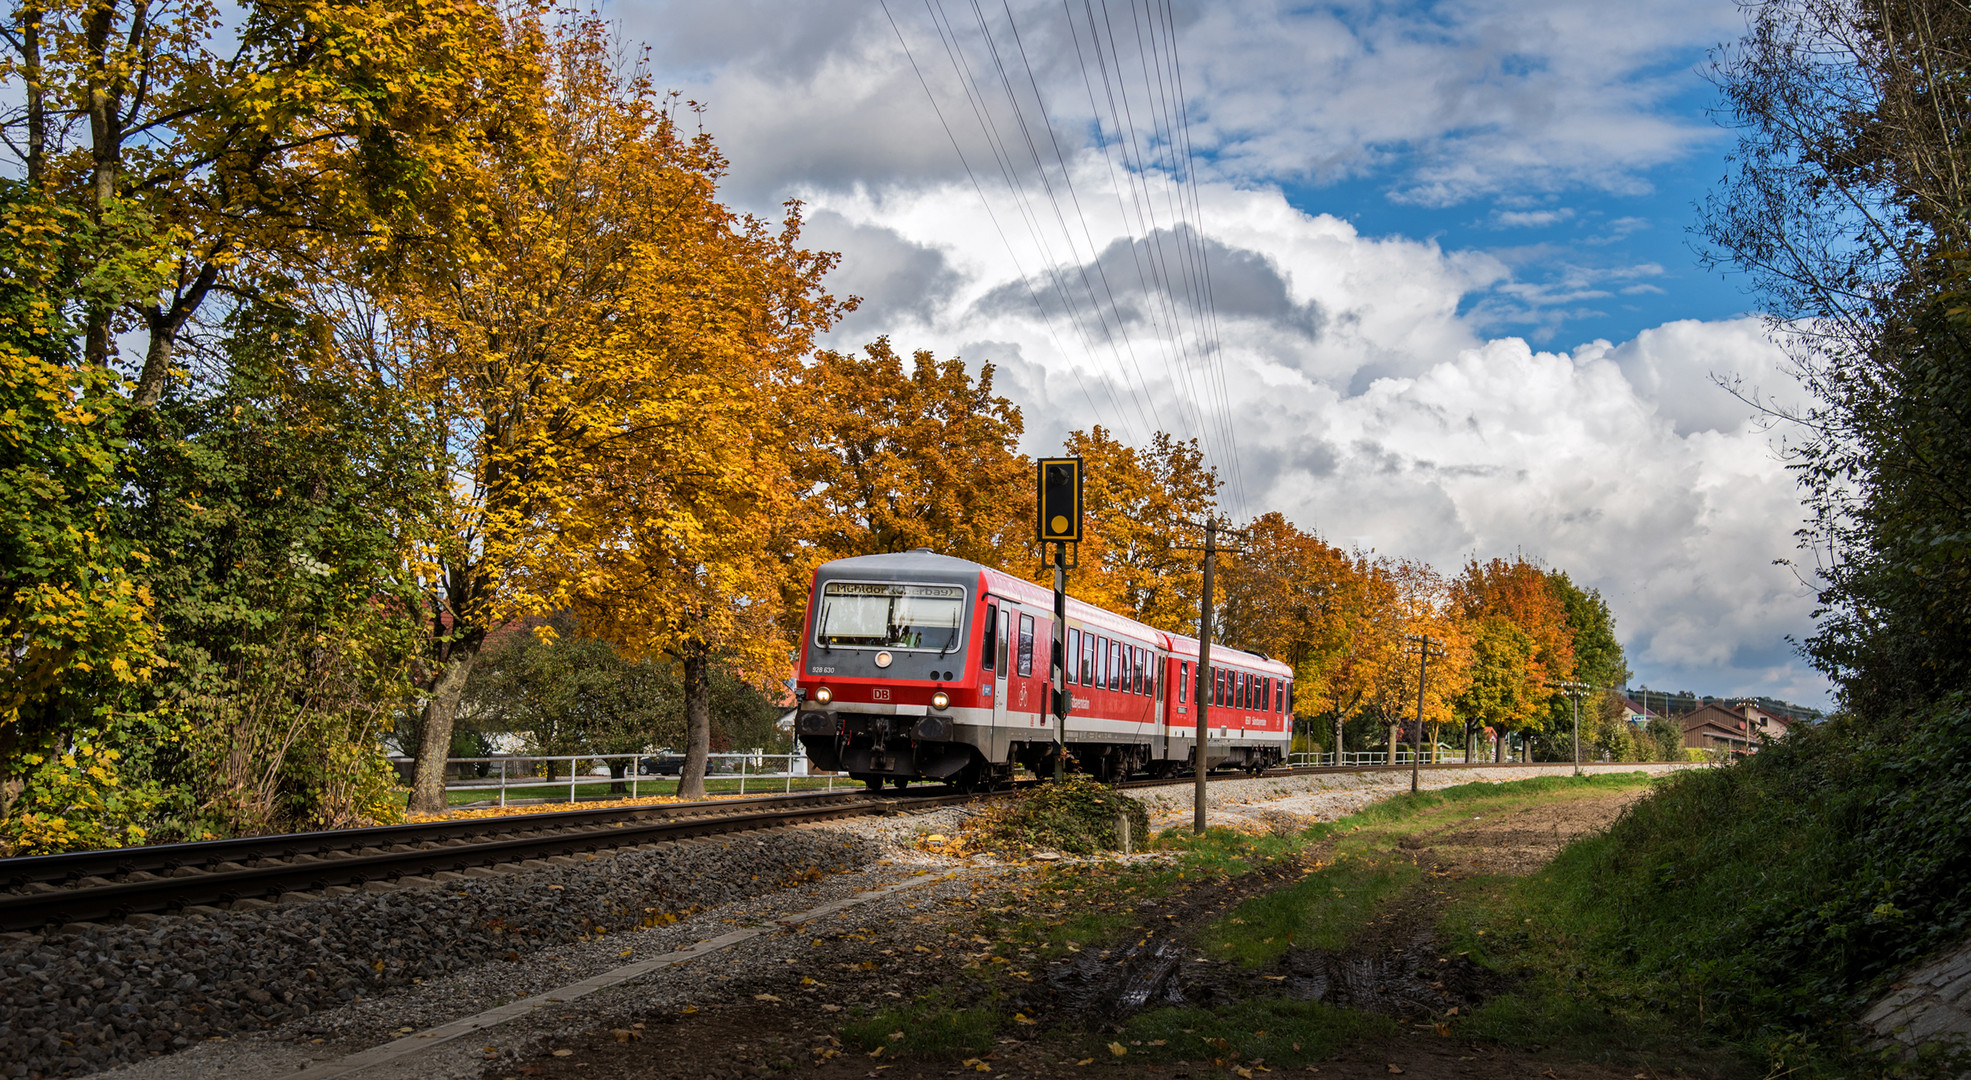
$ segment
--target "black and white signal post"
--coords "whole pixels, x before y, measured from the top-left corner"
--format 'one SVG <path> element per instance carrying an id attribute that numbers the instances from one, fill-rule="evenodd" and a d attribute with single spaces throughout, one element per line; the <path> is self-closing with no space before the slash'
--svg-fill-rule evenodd
<path id="1" fill-rule="evenodd" d="M 1052 563 L 1054 570 L 1054 617 L 1051 648 L 1051 702 L 1056 720 L 1055 780 L 1064 780 L 1066 755 L 1065 735 L 1071 700 L 1066 679 L 1067 667 L 1066 571 L 1069 565 L 1067 546 L 1079 543 L 1082 537 L 1082 458 L 1042 458 L 1038 463 L 1037 534 L 1044 557 L 1048 544 L 1053 544 Z"/>

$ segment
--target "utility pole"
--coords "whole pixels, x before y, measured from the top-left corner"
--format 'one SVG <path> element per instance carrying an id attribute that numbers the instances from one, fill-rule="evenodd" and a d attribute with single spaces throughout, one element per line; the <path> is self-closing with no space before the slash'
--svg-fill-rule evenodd
<path id="1" fill-rule="evenodd" d="M 1199 639 L 1200 643 L 1197 676 L 1197 690 L 1194 696 L 1196 707 L 1196 740 L 1194 750 L 1194 833 L 1201 835 L 1206 831 L 1207 809 L 1207 767 L 1206 746 L 1210 700 L 1210 652 L 1213 627 L 1213 592 L 1217 531 L 1216 518 L 1208 518 L 1205 524 L 1205 538 Z"/>
<path id="2" fill-rule="evenodd" d="M 1419 658 L 1419 685 L 1416 715 L 1416 727 L 1413 733 L 1412 748 L 1413 754 L 1411 788 L 1413 795 L 1419 791 L 1420 769 L 1421 736 L 1424 725 L 1424 708 L 1427 671 L 1427 659 L 1432 655 L 1444 656 L 1443 649 L 1427 634 L 1406 636 L 1406 640 L 1412 644 L 1408 647 L 1417 653 Z"/>
<path id="3" fill-rule="evenodd" d="M 1579 731 L 1579 704 L 1581 697 L 1595 688 L 1589 684 L 1576 681 L 1561 681 L 1548 684 L 1553 688 L 1567 694 L 1572 701 L 1573 717 L 1573 726 L 1574 776 L 1582 776 Z"/>
<path id="4" fill-rule="evenodd" d="M 1066 542 L 1057 542 L 1054 547 L 1054 607 L 1051 675 L 1053 692 L 1052 697 L 1056 722 L 1057 751 L 1055 757 L 1054 779 L 1058 782 L 1065 780 L 1065 733 L 1070 701 L 1066 681 L 1066 663 L 1065 646 L 1067 631 L 1066 598 Z"/>
<path id="5" fill-rule="evenodd" d="M 1199 628 L 1200 645 L 1193 702 L 1196 709 L 1196 743 L 1194 749 L 1194 831 L 1200 835 L 1206 830 L 1206 746 L 1212 683 L 1210 660 L 1210 651 L 1213 632 L 1215 558 L 1221 549 L 1218 545 L 1219 525 L 1215 517 L 1208 517 L 1202 524 L 1182 519 L 1179 523 L 1204 529 L 1205 542 L 1202 548 L 1174 544 L 1173 550 L 1201 550 L 1203 554 L 1203 576 Z M 1242 530 L 1226 529 L 1241 540 L 1246 538 Z"/>

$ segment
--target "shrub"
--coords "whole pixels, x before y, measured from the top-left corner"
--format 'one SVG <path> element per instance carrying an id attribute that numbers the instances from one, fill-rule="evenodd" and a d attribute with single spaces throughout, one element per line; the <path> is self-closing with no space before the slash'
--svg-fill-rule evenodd
<path id="1" fill-rule="evenodd" d="M 1142 804 L 1090 778 L 1079 776 L 1057 783 L 1042 783 L 1014 799 L 1010 804 L 974 818 L 974 836 L 967 847 L 1007 849 L 1052 848 L 1066 853 L 1085 854 L 1120 848 L 1116 817 L 1127 814 L 1136 846 L 1144 845 L 1149 837 L 1148 815 Z"/>

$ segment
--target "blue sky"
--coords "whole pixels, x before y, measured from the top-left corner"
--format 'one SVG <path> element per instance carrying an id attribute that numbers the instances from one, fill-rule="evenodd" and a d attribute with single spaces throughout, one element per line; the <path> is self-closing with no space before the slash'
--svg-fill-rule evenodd
<path id="1" fill-rule="evenodd" d="M 848 348 L 877 336 L 995 367 L 998 387 L 1023 407 L 1029 452 L 1050 452 L 1067 432 L 1096 422 L 1139 441 L 1156 425 L 1199 442 L 1240 494 L 1227 504 L 1239 516 L 1275 509 L 1332 541 L 1456 569 L 1467 558 L 1526 552 L 1603 591 L 1613 607 L 1639 683 L 1716 694 L 1763 693 L 1822 705 L 1828 686 L 1786 643 L 1811 632 L 1811 594 L 1786 567 L 1801 514 L 1775 432 L 1717 383 L 1731 378 L 1784 399 L 1795 388 L 1738 280 L 1702 267 L 1691 231 L 1698 203 L 1724 173 L 1731 136 L 1707 115 L 1716 93 L 1699 73 L 1708 51 L 1744 28 L 1733 0 L 1604 5 L 1557 0 L 1442 0 L 1426 4 L 1048 0 L 973 7 L 946 1 L 740 0 L 721 5 L 615 0 L 627 40 L 645 42 L 659 83 L 703 104 L 703 120 L 733 163 L 726 197 L 761 214 L 804 199 L 812 242 L 844 256 L 833 286 L 864 299 L 830 344 Z M 1157 110 L 1187 115 L 1197 184 L 1180 196 L 1161 170 L 1132 167 L 1092 133 L 1130 128 L 1100 100 L 1115 86 L 1147 145 Z M 1141 275 L 1147 253 L 1184 242 L 1212 264 L 1217 305 L 1208 331 Z M 1148 74 L 1175 41 L 1185 92 L 1158 97 Z M 1189 201 L 1188 232 L 1129 208 L 1159 197 Z M 1099 82 L 1095 40 L 1116 83 Z"/>

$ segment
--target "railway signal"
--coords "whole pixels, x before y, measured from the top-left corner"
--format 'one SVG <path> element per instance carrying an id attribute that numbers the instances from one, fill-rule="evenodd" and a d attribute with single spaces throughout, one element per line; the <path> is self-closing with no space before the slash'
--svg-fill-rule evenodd
<path id="1" fill-rule="evenodd" d="M 1040 459 L 1038 466 L 1037 528 L 1039 541 L 1043 546 L 1050 543 L 1060 544 L 1079 543 L 1082 539 L 1082 459 L 1078 457 Z"/>
<path id="2" fill-rule="evenodd" d="M 1056 722 L 1055 780 L 1065 779 L 1065 734 L 1071 699 L 1067 688 L 1065 643 L 1067 634 L 1066 593 L 1067 546 L 1082 540 L 1082 458 L 1042 458 L 1038 463 L 1037 486 L 1037 534 L 1044 556 L 1048 544 L 1053 544 L 1054 614 L 1051 648 L 1051 682 L 1050 701 Z"/>

